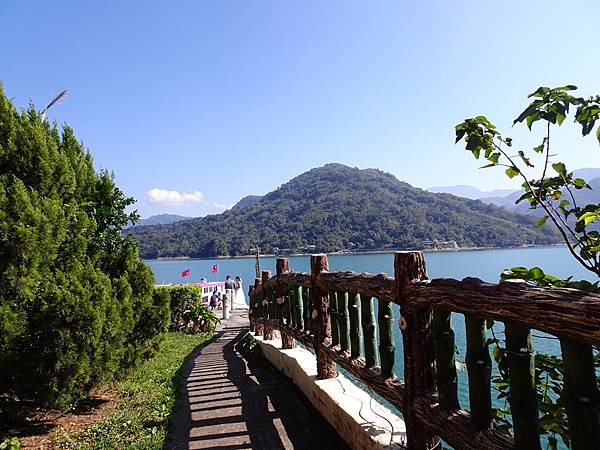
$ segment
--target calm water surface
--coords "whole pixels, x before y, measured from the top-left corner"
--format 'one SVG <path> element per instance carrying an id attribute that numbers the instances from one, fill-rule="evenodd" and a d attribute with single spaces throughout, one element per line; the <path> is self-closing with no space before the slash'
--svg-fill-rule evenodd
<path id="1" fill-rule="evenodd" d="M 435 252 L 426 252 L 425 257 L 429 278 L 443 277 L 461 279 L 468 276 L 477 277 L 489 282 L 498 282 L 501 271 L 512 266 L 540 267 L 547 273 L 560 277 L 572 276 L 576 279 L 587 279 L 594 281 L 591 273 L 577 265 L 565 247 L 542 247 L 514 249 Z M 248 283 L 253 283 L 255 276 L 255 261 L 251 258 L 243 259 L 179 260 L 153 260 L 147 261 L 154 271 L 156 283 L 180 283 L 190 281 L 197 282 L 201 277 L 205 277 L 210 281 L 222 281 L 226 275 L 240 275 L 245 284 L 244 289 L 247 293 Z M 393 253 L 359 254 L 329 256 L 330 271 L 342 271 L 349 270 L 358 272 L 385 273 L 393 275 Z M 453 324 L 456 335 L 456 344 L 459 352 L 458 359 L 462 361 L 466 352 L 464 326 L 464 320 L 462 314 L 453 314 Z M 560 351 L 557 340 L 533 337 L 536 350 L 541 353 L 556 353 Z M 467 371 L 460 371 L 459 376 L 459 394 L 461 405 L 468 409 Z M 308 272 L 310 261 L 308 256 L 289 257 L 291 270 Z M 402 343 L 398 327 L 396 327 L 396 372 L 402 374 Z M 261 258 L 261 270 L 270 270 L 275 274 L 275 257 Z M 503 338 L 503 330 L 501 324 L 495 324 L 496 337 Z M 181 271 L 189 268 L 192 275 L 184 280 L 181 276 Z M 210 270 L 215 263 L 221 268 L 218 274 L 211 274 Z M 534 331 L 534 336 L 547 336 L 540 332 Z M 396 323 L 398 318 L 398 308 L 395 312 Z"/>

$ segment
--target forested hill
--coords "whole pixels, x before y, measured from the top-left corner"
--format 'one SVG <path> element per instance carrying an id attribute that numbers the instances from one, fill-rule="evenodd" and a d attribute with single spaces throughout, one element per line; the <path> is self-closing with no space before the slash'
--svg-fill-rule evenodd
<path id="1" fill-rule="evenodd" d="M 142 256 L 147 258 L 180 256 L 201 257 L 250 254 L 257 243 L 263 253 L 282 252 L 299 252 L 389 249 L 420 249 L 436 246 L 506 246 L 526 244 L 547 244 L 559 242 L 557 234 L 548 226 L 541 230 L 535 228 L 535 218 L 516 214 L 494 206 L 448 194 L 436 194 L 413 187 L 380 170 L 351 168 L 340 164 L 329 164 L 302 174 L 251 204 L 229 210 L 221 214 L 181 221 L 170 225 L 138 226 L 126 230 L 139 241 Z"/>

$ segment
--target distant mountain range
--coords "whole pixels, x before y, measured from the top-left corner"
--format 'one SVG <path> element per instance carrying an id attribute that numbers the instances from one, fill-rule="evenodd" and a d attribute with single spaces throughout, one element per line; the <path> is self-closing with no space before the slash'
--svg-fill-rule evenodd
<path id="1" fill-rule="evenodd" d="M 531 244 L 548 244 L 560 242 L 560 238 L 551 227 L 535 228 L 535 218 L 515 213 L 477 201 L 446 194 L 432 193 L 411 186 L 380 170 L 351 168 L 340 164 L 328 164 L 298 176 L 274 191 L 262 196 L 246 197 L 234 207 L 220 214 L 186 220 L 167 225 L 136 226 L 125 231 L 139 241 L 141 255 L 146 258 L 185 256 L 196 257 L 251 254 L 257 244 L 264 253 L 359 251 L 386 249 L 409 249 L 479 247 L 498 247 Z"/>
<path id="2" fill-rule="evenodd" d="M 191 217 L 184 216 L 172 214 L 161 214 L 157 215 L 153 215 L 145 219 L 141 219 L 135 226 L 160 225 L 165 225 L 175 223 L 182 220 L 190 219 Z"/>
<path id="3" fill-rule="evenodd" d="M 466 185 L 459 185 L 458 186 L 432 187 L 427 190 L 431 192 L 443 192 L 458 196 L 481 200 L 482 202 L 505 208 L 511 211 L 538 216 L 545 214 L 542 209 L 533 210 L 529 208 L 529 204 L 525 201 L 515 205 L 515 203 L 521 195 L 523 191 L 519 190 L 501 189 L 490 191 L 482 191 L 474 187 Z M 575 177 L 579 177 L 585 179 L 593 190 L 585 189 L 574 191 L 575 197 L 579 203 L 586 204 L 591 203 L 600 204 L 600 168 L 584 168 L 573 171 Z"/>
<path id="4" fill-rule="evenodd" d="M 446 193 L 461 197 L 473 199 L 479 199 L 501 197 L 503 197 L 519 191 L 512 189 L 498 189 L 490 191 L 483 191 L 470 185 L 456 185 L 454 186 L 439 186 L 428 188 L 427 191 L 437 193 Z"/>

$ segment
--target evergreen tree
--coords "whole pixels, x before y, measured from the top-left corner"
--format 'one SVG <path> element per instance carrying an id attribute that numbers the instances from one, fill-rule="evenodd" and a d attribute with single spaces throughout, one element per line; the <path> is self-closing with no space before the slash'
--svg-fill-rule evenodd
<path id="1" fill-rule="evenodd" d="M 160 333 L 168 324 L 168 304 L 152 296 L 153 277 L 150 268 L 139 259 L 136 242 L 121 234 L 121 229 L 137 215 L 125 213 L 125 207 L 133 203 L 115 184 L 112 176 L 106 172 L 95 173 L 91 156 L 76 139 L 72 129 L 66 126 L 61 129 L 44 121 L 32 106 L 20 114 L 5 96 L 0 85 L 0 381 L 19 389 L 34 387 L 40 397 L 59 406 L 65 406 L 88 392 L 91 387 L 114 376 L 119 370 L 136 364 L 145 353 L 153 348 Z"/>

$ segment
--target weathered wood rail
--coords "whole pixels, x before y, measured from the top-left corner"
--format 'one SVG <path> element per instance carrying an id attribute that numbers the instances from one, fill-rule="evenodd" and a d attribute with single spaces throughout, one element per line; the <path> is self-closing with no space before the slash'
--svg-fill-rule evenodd
<path id="1" fill-rule="evenodd" d="M 535 354 L 531 342 L 531 328 L 559 337 L 564 361 L 564 400 L 573 450 L 600 448 L 600 398 L 595 374 L 592 345 L 600 345 L 600 295 L 570 289 L 536 288 L 517 282 L 490 284 L 474 278 L 427 280 L 424 257 L 420 252 L 396 252 L 395 257 L 395 277 L 348 272 L 328 272 L 327 256 L 311 255 L 311 273 L 290 272 L 287 258 L 278 258 L 276 277 L 265 271 L 250 289 L 250 328 L 265 339 L 272 339 L 274 327 L 281 331 L 283 348 L 290 348 L 298 341 L 315 350 L 319 379 L 337 377 L 337 363 L 402 411 L 407 426 L 407 444 L 409 449 L 428 450 L 441 447 L 440 438 L 457 449 L 541 449 L 539 432 L 534 363 Z M 489 352 L 486 318 L 504 322 L 514 433 L 514 439 L 509 439 L 492 428 L 491 377 L 492 364 Z M 467 342 L 466 362 L 468 377 L 470 412 L 462 408 L 458 399 L 454 336 L 451 320 L 451 312 L 464 313 Z M 392 303 L 399 305 L 404 367 L 402 379 L 395 377 Z M 373 303 L 377 301 L 377 318 Z"/>

